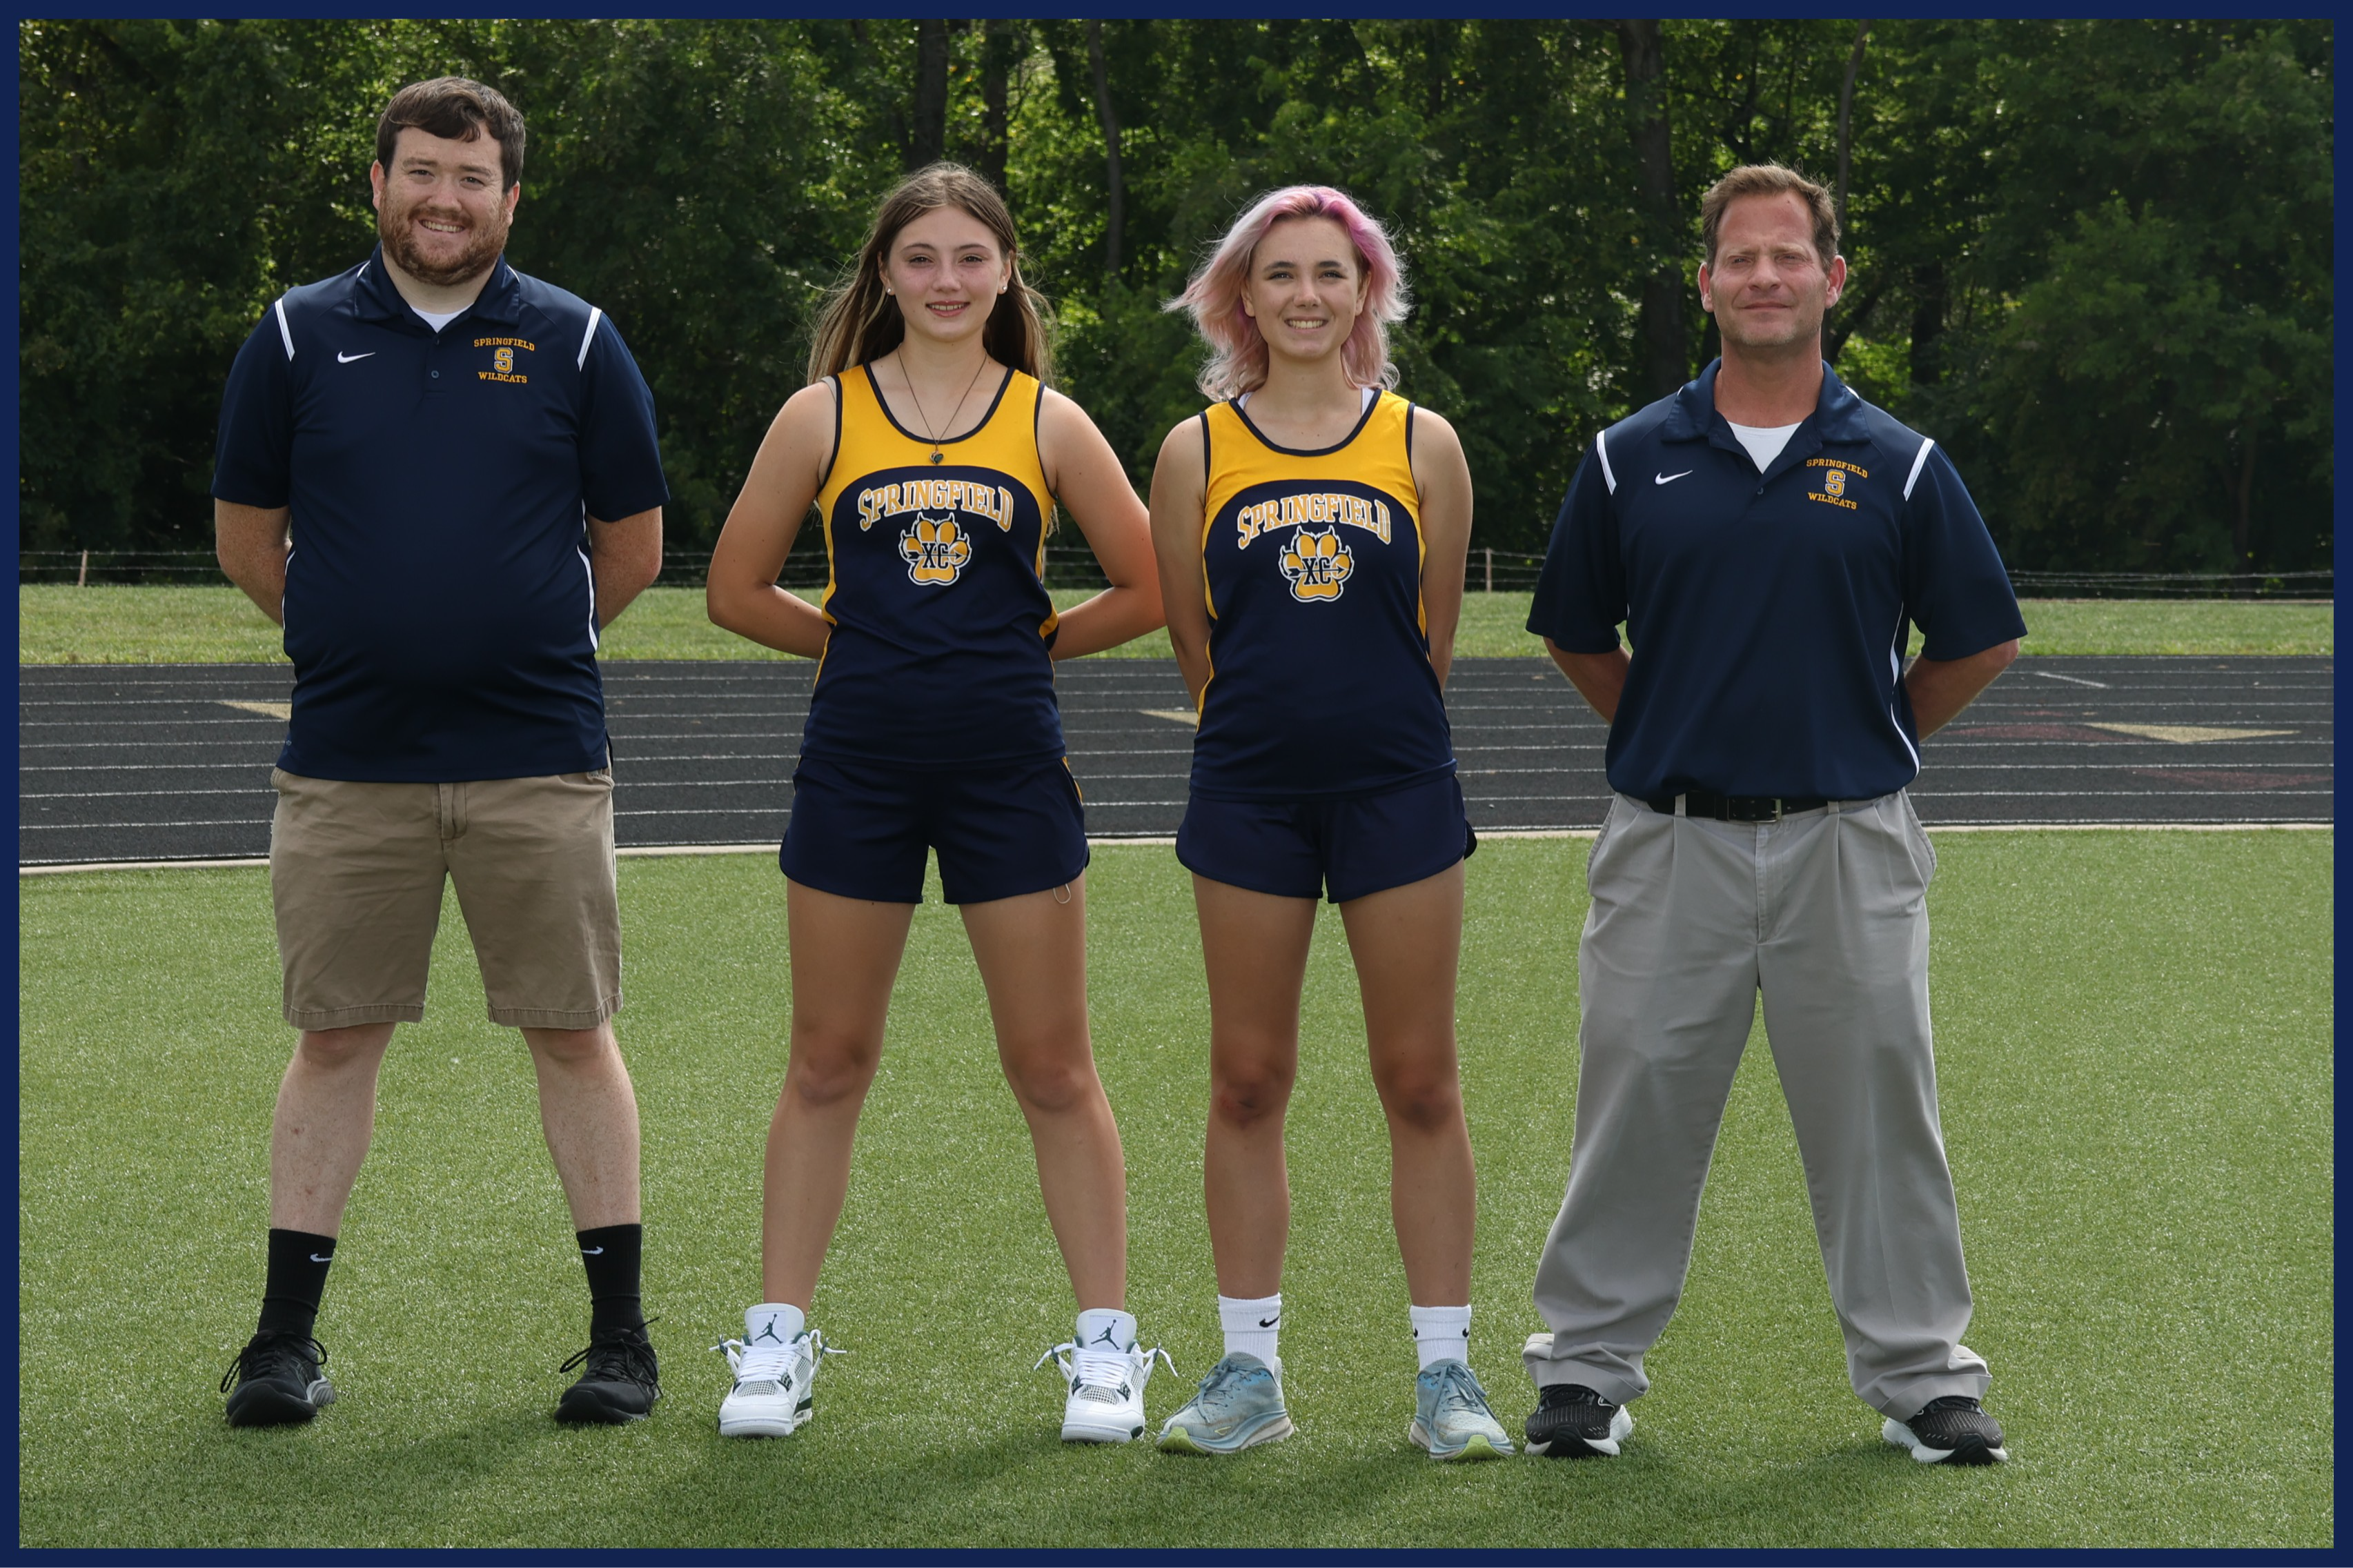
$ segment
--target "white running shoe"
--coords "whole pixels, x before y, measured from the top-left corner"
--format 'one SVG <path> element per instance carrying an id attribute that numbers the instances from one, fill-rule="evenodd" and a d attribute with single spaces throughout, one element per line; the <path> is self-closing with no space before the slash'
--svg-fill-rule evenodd
<path id="1" fill-rule="evenodd" d="M 847 1353 L 825 1344 L 818 1331 L 806 1330 L 788 1343 L 746 1344 L 732 1338 L 712 1348 L 725 1352 L 734 1382 L 720 1405 L 717 1426 L 723 1437 L 787 1436 L 813 1418 L 812 1388 L 816 1372 L 823 1355 Z"/>
<path id="2" fill-rule="evenodd" d="M 1043 1367 L 1049 1359 L 1055 1360 L 1070 1389 L 1060 1435 L 1064 1442 L 1122 1444 L 1142 1435 L 1145 1428 L 1144 1391 L 1154 1369 L 1155 1356 L 1175 1368 L 1164 1349 L 1142 1350 L 1132 1344 L 1123 1350 L 1110 1345 L 1082 1346 L 1072 1341 L 1051 1347 L 1040 1356 L 1032 1370 Z"/>

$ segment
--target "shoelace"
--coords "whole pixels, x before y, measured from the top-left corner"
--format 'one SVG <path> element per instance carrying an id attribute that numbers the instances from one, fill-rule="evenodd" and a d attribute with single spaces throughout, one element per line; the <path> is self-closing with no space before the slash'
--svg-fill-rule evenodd
<path id="1" fill-rule="evenodd" d="M 1194 1403 L 1205 1407 L 1234 1398 L 1240 1385 L 1247 1379 L 1261 1374 L 1256 1369 L 1244 1369 L 1222 1358 L 1198 1384 Z M 1271 1377 L 1271 1369 L 1268 1368 L 1263 1374 Z"/>
<path id="2" fill-rule="evenodd" d="M 1450 1368 L 1440 1375 L 1440 1409 L 1475 1409 L 1484 1413 L 1487 1407 L 1483 1389 L 1467 1367 Z"/>
<path id="3" fill-rule="evenodd" d="M 740 1340 L 725 1339 L 710 1349 L 724 1352 L 737 1385 L 782 1383 L 795 1357 L 799 1339 L 790 1344 L 749 1346 Z M 825 1343 L 820 1331 L 809 1330 L 804 1333 L 814 1358 L 850 1352 Z"/>
<path id="4" fill-rule="evenodd" d="M 249 1372 L 259 1374 L 271 1360 L 282 1355 L 290 1359 L 307 1352 L 308 1359 L 322 1370 L 328 1362 L 327 1352 L 316 1338 L 290 1333 L 255 1336 L 233 1359 L 218 1385 L 220 1393 L 230 1393 L 241 1377 Z"/>
<path id="5" fill-rule="evenodd" d="M 1113 1351 L 1082 1347 L 1073 1341 L 1051 1346 L 1033 1365 L 1033 1371 L 1044 1367 L 1050 1359 L 1056 1362 L 1066 1383 L 1073 1384 L 1073 1396 L 1103 1403 L 1120 1403 L 1119 1386 L 1131 1375 L 1131 1360 L 1134 1351 Z M 1163 1347 L 1156 1346 L 1140 1353 L 1145 1365 L 1156 1355 L 1175 1373 L 1174 1363 Z"/>
<path id="6" fill-rule="evenodd" d="M 645 1320 L 633 1333 L 624 1332 L 592 1338 L 591 1343 L 559 1365 L 559 1373 L 577 1369 L 601 1354 L 620 1363 L 609 1369 L 629 1381 L 653 1385 L 658 1382 L 657 1365 L 646 1331 L 659 1317 Z"/>

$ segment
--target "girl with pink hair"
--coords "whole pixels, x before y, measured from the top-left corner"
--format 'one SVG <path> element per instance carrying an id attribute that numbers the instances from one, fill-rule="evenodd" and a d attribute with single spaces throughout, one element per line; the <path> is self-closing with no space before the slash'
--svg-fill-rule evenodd
<path id="1" fill-rule="evenodd" d="M 1474 846 L 1457 779 L 1442 694 L 1463 584 L 1473 493 L 1460 442 L 1448 422 L 1394 394 L 1386 329 L 1407 314 L 1407 286 L 1384 229 L 1340 190 L 1296 185 L 1264 195 L 1242 215 L 1171 308 L 1187 310 L 1213 353 L 1198 384 L 1216 404 L 1170 431 L 1159 454 L 1149 508 L 1169 631 L 1198 717 L 1188 803 L 1176 848 L 1193 877 L 1210 997 L 1211 1100 L 1204 1176 L 1226 1353 L 1160 1434 L 1164 1451 L 1229 1453 L 1290 1434 L 1278 1345 L 1289 1204 L 1282 1122 L 1296 1071 L 1302 990 L 1319 893 L 1338 905 L 1358 974 L 1372 1072 L 1389 1127 L 1393 1207 L 1420 1367 L 1409 1436 L 1438 1459 L 1495 1458 L 1514 1451 L 1466 1363 L 1475 1179 L 1458 1080 L 1453 1020 L 1466 859 Z"/>

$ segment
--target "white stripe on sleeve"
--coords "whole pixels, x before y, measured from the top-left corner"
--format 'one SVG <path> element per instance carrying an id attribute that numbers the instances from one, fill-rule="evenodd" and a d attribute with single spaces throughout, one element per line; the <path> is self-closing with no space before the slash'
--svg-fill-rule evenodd
<path id="1" fill-rule="evenodd" d="M 1897 636 L 1891 643 L 1891 660 L 1896 689 L 1891 695 L 1889 712 L 1891 724 L 1913 762 L 1915 778 L 1922 765 L 1918 752 L 1903 731 L 1896 710 L 1904 676 L 1904 633 L 1906 628 L 1907 616 L 1900 613 L 1897 626 Z"/>
<path id="2" fill-rule="evenodd" d="M 585 542 L 578 547 L 584 569 L 589 603 L 588 633 L 592 652 L 601 647 L 595 607 L 596 595 L 592 561 L 588 548 Z"/>
<path id="3" fill-rule="evenodd" d="M 584 368 L 586 358 L 602 318 L 601 309 L 592 306 L 587 326 L 581 342 L 575 368 Z"/>
<path id="4" fill-rule="evenodd" d="M 1608 491 L 1614 495 L 1616 481 L 1606 451 L 1605 438 L 1606 432 L 1597 433 L 1595 450 L 1600 463 Z"/>
<path id="5" fill-rule="evenodd" d="M 290 362 L 295 354 L 295 348 L 283 306 L 283 296 L 280 296 L 273 308 L 280 331 L 287 356 Z"/>
<path id="6" fill-rule="evenodd" d="M 1902 491 L 1903 499 L 1907 502 L 1934 444 L 1933 438 L 1924 438 Z"/>

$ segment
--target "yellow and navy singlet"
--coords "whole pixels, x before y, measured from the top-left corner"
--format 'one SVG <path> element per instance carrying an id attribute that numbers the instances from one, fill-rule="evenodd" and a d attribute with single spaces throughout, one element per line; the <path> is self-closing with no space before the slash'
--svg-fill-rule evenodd
<path id="1" fill-rule="evenodd" d="M 1058 619 L 1042 581 L 1044 527 L 1051 501 L 1039 453 L 1037 429 L 1043 389 L 1031 375 L 1009 373 L 983 422 L 969 434 L 934 446 L 900 426 L 880 396 L 867 366 L 854 366 L 836 378 L 838 430 L 833 460 L 818 495 L 829 574 L 821 608 L 831 627 L 813 689 L 802 753 L 926 767 L 1061 757 L 1064 749 L 1050 654 Z"/>
<path id="2" fill-rule="evenodd" d="M 1355 430 L 1336 447 L 1308 452 L 1274 446 L 1257 430 L 1238 400 L 1215 405 L 1202 413 L 1207 484 L 1202 543 L 1212 674 L 1203 693 L 1190 785 L 1207 797 L 1283 799 L 1395 788 L 1451 773 L 1455 765 L 1441 691 L 1430 658 L 1420 577 L 1425 549 L 1409 459 L 1412 404 L 1384 392 L 1371 400 Z"/>

